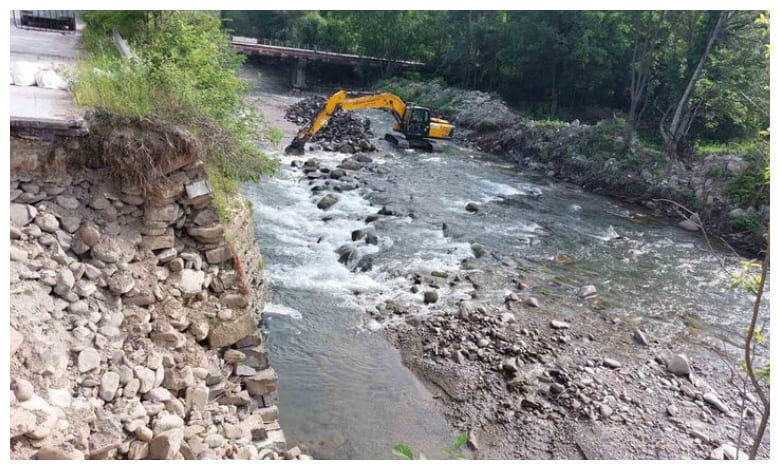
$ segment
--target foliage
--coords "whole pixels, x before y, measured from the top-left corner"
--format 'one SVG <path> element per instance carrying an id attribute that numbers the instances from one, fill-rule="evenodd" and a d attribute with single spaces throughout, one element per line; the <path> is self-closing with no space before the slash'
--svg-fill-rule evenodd
<path id="1" fill-rule="evenodd" d="M 763 165 L 768 169 L 768 158 L 764 158 L 765 163 L 759 168 L 748 168 L 742 173 L 730 180 L 727 186 L 727 192 L 737 205 L 744 208 L 748 208 L 761 204 L 769 204 L 770 194 L 770 187 L 767 173 Z"/>
<path id="2" fill-rule="evenodd" d="M 463 460 L 467 458 L 462 449 L 468 440 L 467 434 L 461 433 L 456 438 L 456 439 L 452 445 L 444 450 L 445 453 L 450 459 Z M 412 450 L 408 445 L 402 444 L 398 444 L 393 447 L 392 454 L 406 460 L 414 460 L 414 454 Z M 418 455 L 418 460 L 427 460 L 427 458 L 424 454 L 420 453 Z"/>
<path id="3" fill-rule="evenodd" d="M 218 18 L 212 13 L 199 11 L 87 11 L 81 14 L 86 24 L 85 42 L 90 54 L 77 65 L 74 95 L 80 105 L 93 107 L 135 119 L 154 118 L 183 125 L 192 131 L 203 142 L 206 167 L 217 195 L 217 204 L 226 204 L 227 195 L 238 191 L 237 180 L 256 179 L 262 174 L 273 171 L 276 163 L 261 153 L 253 143 L 257 127 L 257 116 L 245 109 L 241 99 L 247 87 L 237 74 L 244 59 L 232 50 Z M 133 65 L 119 57 L 109 35 L 115 28 L 126 37 L 140 61 Z"/>
<path id="4" fill-rule="evenodd" d="M 753 294 L 757 293 L 759 281 L 759 273 L 761 266 L 759 263 L 752 261 L 741 261 L 742 267 L 732 278 L 731 283 L 731 287 L 735 289 L 741 289 Z"/>
<path id="5" fill-rule="evenodd" d="M 760 239 L 764 232 L 764 227 L 760 217 L 755 212 L 749 212 L 745 214 L 733 217 L 731 221 L 731 225 L 734 230 L 747 232 L 755 237 Z"/>
<path id="6" fill-rule="evenodd" d="M 574 120 L 592 123 L 611 117 L 613 109 L 629 113 L 634 96 L 633 124 L 638 132 L 657 131 L 665 115 L 669 121 L 704 51 L 720 11 L 330 11 L 316 11 L 225 11 L 222 15 L 226 25 L 238 34 L 312 44 L 320 48 L 384 57 L 417 60 L 427 63 L 427 78 L 440 77 L 450 86 L 496 92 L 514 107 L 535 118 Z M 690 127 L 683 128 L 691 142 L 701 139 L 717 143 L 749 140 L 769 126 L 769 12 L 745 11 L 731 12 L 705 60 L 684 107 L 684 118 L 690 118 Z M 642 87 L 632 87 L 632 74 L 646 80 Z M 379 72 L 386 77 L 397 72 L 390 65 Z M 448 103 L 437 103 L 445 113 Z"/>

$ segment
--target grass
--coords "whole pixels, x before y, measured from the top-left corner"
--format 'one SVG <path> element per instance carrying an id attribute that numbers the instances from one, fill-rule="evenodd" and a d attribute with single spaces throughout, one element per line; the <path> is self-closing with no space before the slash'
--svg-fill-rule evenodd
<path id="1" fill-rule="evenodd" d="M 268 127 L 265 131 L 265 135 L 273 145 L 274 147 L 278 147 L 279 143 L 284 136 L 284 132 L 280 128 L 271 126 L 273 127 Z"/>
<path id="2" fill-rule="evenodd" d="M 751 158 L 756 156 L 760 151 L 766 153 L 767 149 L 767 143 L 755 140 L 750 141 L 722 143 L 704 142 L 697 142 L 695 145 L 695 154 L 702 156 L 715 155 L 719 156 L 726 155 L 734 155 Z"/>
<path id="3" fill-rule="evenodd" d="M 218 17 L 208 12 L 190 11 L 155 12 L 155 21 L 132 12 L 120 15 L 116 12 L 88 12 L 83 15 L 87 24 L 84 41 L 89 54 L 76 65 L 74 95 L 76 103 L 133 120 L 158 120 L 182 126 L 200 141 L 202 148 L 200 155 L 214 190 L 215 203 L 222 219 L 227 215 L 230 195 L 238 193 L 240 181 L 257 179 L 276 170 L 278 162 L 259 151 L 255 141 L 260 125 L 259 116 L 245 107 L 242 100 L 247 85 L 237 76 L 243 59 L 230 48 L 226 35 L 221 31 Z M 121 59 L 107 33 L 114 27 L 119 27 L 130 41 L 140 61 L 134 64 Z M 270 129 L 270 139 L 279 142 L 282 132 Z"/>

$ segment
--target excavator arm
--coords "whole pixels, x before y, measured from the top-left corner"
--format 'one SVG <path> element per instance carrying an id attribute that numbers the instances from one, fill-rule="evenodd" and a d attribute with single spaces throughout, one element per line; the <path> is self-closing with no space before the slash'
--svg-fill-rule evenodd
<path id="1" fill-rule="evenodd" d="M 360 109 L 383 109 L 390 112 L 400 124 L 406 111 L 406 105 L 399 97 L 390 93 L 382 93 L 365 95 L 351 96 L 344 90 L 340 90 L 327 100 L 320 111 L 307 128 L 301 129 L 291 143 L 284 151 L 288 154 L 302 154 L 305 143 L 321 129 L 327 122 L 328 118 L 340 109 L 346 111 Z"/>

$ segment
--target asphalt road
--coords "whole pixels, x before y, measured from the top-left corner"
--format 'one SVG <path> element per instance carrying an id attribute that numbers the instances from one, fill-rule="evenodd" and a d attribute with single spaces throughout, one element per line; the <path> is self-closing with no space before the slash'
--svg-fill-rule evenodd
<path id="1" fill-rule="evenodd" d="M 71 69 L 75 64 L 80 50 L 81 32 L 79 28 L 74 32 L 50 31 L 17 27 L 14 23 L 13 12 L 9 15 L 10 25 L 10 54 L 11 64 L 18 61 L 34 62 L 46 68 L 61 69 Z M 10 85 L 10 116 L 12 122 L 27 121 L 35 122 L 40 121 L 70 121 L 83 119 L 83 109 L 78 108 L 67 91 L 40 88 L 36 86 L 24 87 Z"/>

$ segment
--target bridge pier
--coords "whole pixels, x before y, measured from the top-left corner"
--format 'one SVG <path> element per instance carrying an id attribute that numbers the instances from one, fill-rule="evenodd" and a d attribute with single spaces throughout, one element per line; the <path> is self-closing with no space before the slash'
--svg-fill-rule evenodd
<path id="1" fill-rule="evenodd" d="M 291 71 L 291 86 L 295 89 L 302 89 L 306 88 L 305 70 L 307 62 L 307 58 L 297 58 L 293 63 Z"/>

